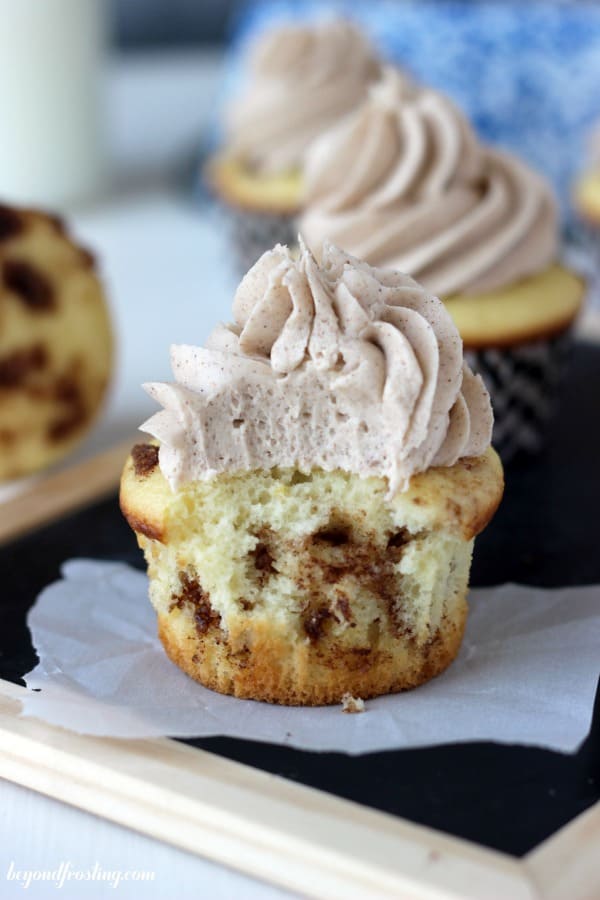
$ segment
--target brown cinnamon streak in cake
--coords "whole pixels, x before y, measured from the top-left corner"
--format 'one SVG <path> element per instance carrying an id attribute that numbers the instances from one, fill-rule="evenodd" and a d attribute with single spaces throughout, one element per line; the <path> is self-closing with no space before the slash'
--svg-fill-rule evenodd
<path id="1" fill-rule="evenodd" d="M 311 642 L 317 641 L 324 633 L 326 623 L 331 617 L 331 612 L 325 605 L 313 610 L 309 609 L 308 613 L 303 622 L 303 627 L 306 634 L 309 638 Z"/>
<path id="2" fill-rule="evenodd" d="M 55 442 L 67 439 L 81 428 L 89 418 L 80 385 L 76 376 L 78 366 L 74 365 L 72 374 L 66 374 L 58 378 L 55 383 L 53 392 L 54 398 L 61 407 L 61 412 L 49 425 L 47 429 L 47 436 L 50 442 Z"/>
<path id="3" fill-rule="evenodd" d="M 409 532 L 405 529 L 401 529 L 389 537 L 387 545 L 388 549 L 393 547 L 395 548 L 402 547 L 410 538 Z"/>
<path id="4" fill-rule="evenodd" d="M 349 528 L 341 527 L 336 524 L 305 538 L 302 543 L 301 552 L 309 552 L 313 565 L 297 579 L 299 591 L 309 598 L 303 618 L 303 627 L 311 642 L 316 642 L 325 632 L 329 617 L 352 623 L 354 618 L 350 602 L 342 590 L 338 590 L 334 605 L 330 608 L 322 604 L 324 589 L 328 585 L 336 585 L 348 577 L 361 584 L 371 594 L 378 598 L 393 633 L 406 635 L 410 631 L 403 614 L 395 567 L 401 558 L 407 543 L 416 537 L 403 528 L 392 534 L 384 545 L 374 534 L 370 540 L 367 534 L 357 541 L 353 540 Z"/>
<path id="5" fill-rule="evenodd" d="M 345 595 L 338 592 L 338 596 L 336 598 L 336 606 L 345 621 L 349 622 L 353 619 L 348 597 Z"/>
<path id="6" fill-rule="evenodd" d="M 6 205 L 0 204 L 0 242 L 7 241 L 20 234 L 24 229 L 24 221 L 17 211 Z"/>
<path id="7" fill-rule="evenodd" d="M 133 463 L 134 472 L 137 477 L 144 477 L 152 473 L 158 464 L 159 458 L 159 446 L 148 443 L 138 443 L 132 448 L 131 455 Z"/>
<path id="8" fill-rule="evenodd" d="M 349 543 L 349 534 L 346 528 L 338 527 L 333 527 L 326 530 L 321 531 L 313 535 L 315 539 L 324 543 L 330 544 L 333 546 L 339 546 Z"/>
<path id="9" fill-rule="evenodd" d="M 259 584 L 263 586 L 271 574 L 275 573 L 275 569 L 273 563 L 273 556 L 267 544 L 260 540 L 251 554 L 253 558 L 253 564 L 258 573 L 259 580 Z"/>
<path id="10" fill-rule="evenodd" d="M 18 296 L 21 301 L 31 310 L 37 312 L 45 312 L 53 310 L 56 305 L 56 300 L 53 287 L 47 277 L 34 266 L 28 262 L 20 260 L 9 260 L 4 263 L 3 276 L 4 283 L 7 288 Z"/>
<path id="11" fill-rule="evenodd" d="M 205 635 L 211 628 L 220 628 L 221 617 L 211 606 L 209 594 L 202 587 L 198 579 L 183 571 L 179 573 L 180 593 L 172 595 L 171 611 L 175 607 L 182 609 L 186 606 L 191 607 L 197 632 L 201 635 Z"/>
<path id="12" fill-rule="evenodd" d="M 29 347 L 14 351 L 6 356 L 0 358 L 0 388 L 16 388 L 24 384 L 32 372 L 36 372 L 45 368 L 48 363 L 48 354 L 44 344 L 36 343 Z"/>

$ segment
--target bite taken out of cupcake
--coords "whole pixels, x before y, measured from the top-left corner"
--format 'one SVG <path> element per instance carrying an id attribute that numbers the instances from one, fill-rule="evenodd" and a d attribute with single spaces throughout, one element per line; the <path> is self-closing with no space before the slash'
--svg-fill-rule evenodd
<path id="1" fill-rule="evenodd" d="M 262 34 L 251 49 L 247 80 L 225 113 L 223 146 L 208 164 L 206 179 L 219 200 L 232 226 L 234 247 L 240 272 L 244 271 L 277 241 L 293 243 L 297 232 L 295 221 L 302 194 L 304 157 L 310 143 L 364 100 L 369 83 L 378 77 L 380 67 L 372 46 L 356 26 L 342 19 L 326 19 L 321 21 L 272 27 Z"/>
<path id="2" fill-rule="evenodd" d="M 396 268 L 411 275 L 444 300 L 458 327 L 474 369 L 483 375 L 492 395 L 496 419 L 494 442 L 506 460 L 520 450 L 538 450 L 542 443 L 568 341 L 570 328 L 581 306 L 585 287 L 581 279 L 560 262 L 557 208 L 548 182 L 513 155 L 482 144 L 459 109 L 443 93 L 409 84 L 394 69 L 387 68 L 360 108 L 312 144 L 305 167 L 305 211 L 299 226 L 309 246 L 317 251 L 325 238 L 375 265 Z"/>
<path id="3" fill-rule="evenodd" d="M 442 303 L 413 280 L 397 271 L 376 269 L 326 244 L 319 263 L 302 244 L 297 258 L 281 245 L 266 253 L 242 280 L 233 302 L 234 323 L 218 326 L 204 347 L 173 346 L 174 383 L 147 384 L 148 393 L 164 407 L 141 427 L 155 439 L 132 449 L 121 480 L 121 506 L 145 554 L 160 637 L 171 660 L 202 684 L 226 694 L 278 703 L 314 705 L 340 702 L 345 694 L 365 698 L 415 687 L 443 671 L 458 654 L 466 619 L 469 572 L 474 539 L 494 515 L 503 491 L 502 465 L 491 447 L 492 412 L 486 387 L 464 361 L 459 333 Z"/>

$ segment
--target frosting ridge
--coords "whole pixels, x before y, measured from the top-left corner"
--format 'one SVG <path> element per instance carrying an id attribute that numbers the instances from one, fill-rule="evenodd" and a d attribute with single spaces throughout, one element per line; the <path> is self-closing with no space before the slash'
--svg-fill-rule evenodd
<path id="1" fill-rule="evenodd" d="M 557 213 L 551 190 L 542 178 L 509 153 L 489 149 L 479 142 L 468 122 L 450 100 L 434 90 L 408 85 L 396 69 L 385 67 L 381 80 L 370 88 L 369 95 L 357 111 L 319 137 L 310 148 L 305 167 L 305 213 L 299 225 L 308 245 L 316 250 L 326 238 L 372 264 L 398 269 L 415 277 L 437 295 L 486 292 L 546 269 L 557 255 Z"/>
<path id="2" fill-rule="evenodd" d="M 252 78 L 245 91 L 231 106 L 226 117 L 226 128 L 230 152 L 263 173 L 276 173 L 300 166 L 309 143 L 320 133 L 364 99 L 368 83 L 378 76 L 379 68 L 372 48 L 355 26 L 341 18 L 304 25 L 288 25 L 267 31 L 255 48 L 251 61 Z"/>
<path id="3" fill-rule="evenodd" d="M 434 465 L 453 465 L 460 457 L 481 455 L 490 444 L 492 424 L 491 404 L 483 382 L 464 364 L 461 339 L 443 304 L 407 276 L 395 271 L 374 269 L 329 244 L 323 247 L 320 266 L 302 243 L 298 260 L 282 245 L 264 254 L 240 283 L 233 303 L 234 323 L 217 326 L 204 347 L 173 346 L 170 352 L 175 382 L 144 385 L 149 394 L 164 407 L 141 427 L 160 440 L 160 468 L 174 490 L 183 482 L 211 477 L 219 472 L 285 466 L 347 470 L 364 477 L 371 475 L 387 477 L 391 494 L 406 487 L 412 474 Z"/>

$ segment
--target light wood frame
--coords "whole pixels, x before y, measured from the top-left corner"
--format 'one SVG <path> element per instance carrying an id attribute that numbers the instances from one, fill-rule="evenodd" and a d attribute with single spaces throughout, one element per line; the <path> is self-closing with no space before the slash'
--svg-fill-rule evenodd
<path id="1" fill-rule="evenodd" d="M 600 883 L 600 804 L 595 805 L 521 859 L 506 855 L 273 775 L 169 739 L 122 740 L 82 736 L 18 714 L 24 689 L 0 680 L 0 776 L 176 846 L 311 897 L 362 900 L 387 897 L 422 900 L 597 900 Z"/>

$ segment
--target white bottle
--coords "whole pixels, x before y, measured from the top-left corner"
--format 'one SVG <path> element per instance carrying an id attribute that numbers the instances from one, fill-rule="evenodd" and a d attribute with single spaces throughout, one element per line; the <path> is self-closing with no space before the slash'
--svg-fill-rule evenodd
<path id="1" fill-rule="evenodd" d="M 0 201 L 64 208 L 78 202 L 92 199 L 100 192 L 105 177 L 105 160 L 102 124 L 102 80 L 105 48 L 107 0 L 0 0 Z"/>

